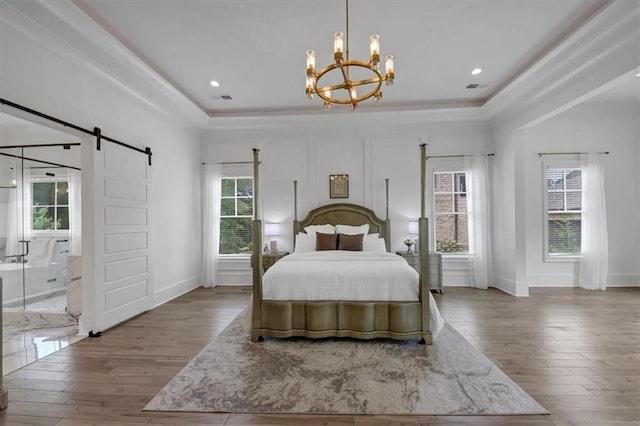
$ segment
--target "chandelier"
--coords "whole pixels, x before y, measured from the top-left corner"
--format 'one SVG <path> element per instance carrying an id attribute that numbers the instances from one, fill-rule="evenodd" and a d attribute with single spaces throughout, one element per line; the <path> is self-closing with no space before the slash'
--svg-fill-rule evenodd
<path id="1" fill-rule="evenodd" d="M 381 73 L 379 66 L 380 58 L 379 35 L 375 34 L 370 37 L 370 56 L 369 61 L 352 60 L 349 57 L 349 7 L 348 0 L 346 0 L 346 30 L 344 36 L 342 32 L 334 33 L 334 62 L 328 65 L 317 72 L 315 66 L 315 52 L 311 50 L 306 51 L 306 95 L 311 100 L 316 93 L 324 102 L 324 109 L 329 110 L 332 104 L 349 104 L 352 111 L 358 108 L 358 103 L 373 97 L 378 101 L 382 98 L 381 86 L 384 81 L 388 86 L 393 84 L 394 76 L 393 56 L 389 55 L 385 57 L 385 74 Z M 360 88 L 362 93 L 357 93 Z"/>

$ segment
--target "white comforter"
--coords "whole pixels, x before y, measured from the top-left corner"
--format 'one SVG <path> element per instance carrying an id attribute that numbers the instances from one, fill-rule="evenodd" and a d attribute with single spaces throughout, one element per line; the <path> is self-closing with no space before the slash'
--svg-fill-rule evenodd
<path id="1" fill-rule="evenodd" d="M 419 301 L 419 280 L 417 272 L 400 256 L 390 253 L 342 251 L 336 250 L 303 253 L 288 255 L 277 262 L 264 274 L 262 290 L 264 300 L 341 300 L 364 301 Z"/>
<path id="2" fill-rule="evenodd" d="M 274 264 L 263 276 L 262 293 L 263 300 L 317 300 L 384 301 L 419 301 L 419 275 L 401 256 L 390 253 L 339 251 L 321 251 L 288 255 Z M 444 321 L 429 291 L 430 327 L 434 339 L 444 325 Z"/>

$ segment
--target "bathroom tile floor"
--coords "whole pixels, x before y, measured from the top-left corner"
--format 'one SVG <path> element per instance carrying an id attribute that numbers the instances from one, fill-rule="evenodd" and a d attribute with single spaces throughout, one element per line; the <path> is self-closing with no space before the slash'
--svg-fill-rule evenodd
<path id="1" fill-rule="evenodd" d="M 76 320 L 64 312 L 64 306 L 60 310 L 59 303 L 53 298 L 27 306 L 28 312 L 11 311 L 5 310 L 3 314 L 3 374 L 5 375 L 22 367 L 45 357 L 80 340 L 86 336 L 78 336 L 78 324 Z"/>

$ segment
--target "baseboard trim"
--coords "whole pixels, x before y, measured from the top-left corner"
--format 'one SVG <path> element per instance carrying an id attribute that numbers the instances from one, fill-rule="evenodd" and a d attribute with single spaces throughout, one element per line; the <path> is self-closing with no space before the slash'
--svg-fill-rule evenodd
<path id="1" fill-rule="evenodd" d="M 500 276 L 495 276 L 495 285 L 491 286 L 513 296 L 520 297 L 529 297 L 529 286 L 525 283 L 521 282 L 517 282 L 509 278 L 504 277 Z"/>
<path id="2" fill-rule="evenodd" d="M 640 287 L 640 274 L 625 274 L 611 273 L 608 274 L 607 287 Z"/>
<path id="3" fill-rule="evenodd" d="M 528 277 L 529 287 L 564 288 L 579 287 L 577 282 L 577 277 L 572 274 L 551 274 L 549 275 L 532 275 Z M 615 273 L 607 275 L 607 287 L 640 287 L 640 275 L 636 274 L 622 274 Z"/>
<path id="4" fill-rule="evenodd" d="M 154 301 L 153 308 L 157 307 L 190 291 L 200 286 L 200 276 L 194 276 L 173 284 L 154 293 Z"/>

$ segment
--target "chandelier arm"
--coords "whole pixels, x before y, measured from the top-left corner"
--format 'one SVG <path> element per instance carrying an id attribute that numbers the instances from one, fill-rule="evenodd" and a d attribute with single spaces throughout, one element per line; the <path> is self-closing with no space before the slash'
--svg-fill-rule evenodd
<path id="1" fill-rule="evenodd" d="M 367 80 L 359 80 L 359 85 L 370 83 L 374 83 L 376 78 L 378 78 L 382 81 L 386 81 L 387 78 L 376 68 L 372 68 L 368 62 L 362 61 L 354 60 L 352 61 L 343 61 L 340 66 L 333 63 L 325 67 L 314 75 L 315 76 L 316 86 L 321 77 L 335 69 L 340 68 L 345 82 L 344 84 L 333 88 L 343 88 L 349 85 L 353 86 L 355 82 L 349 80 L 348 76 L 345 76 L 345 70 L 352 66 L 358 66 L 369 70 L 378 76 Z"/>
<path id="2" fill-rule="evenodd" d="M 318 94 L 321 92 L 332 91 L 340 89 L 345 89 L 346 91 L 346 87 L 344 83 L 333 85 L 328 86 L 316 87 L 315 90 Z"/>
<path id="3" fill-rule="evenodd" d="M 386 79 L 377 68 L 372 68 L 368 62 L 355 60 L 345 61 L 339 66 L 334 63 L 327 66 L 317 73 L 313 90 L 317 94 L 324 100 L 331 103 L 344 104 L 350 104 L 360 102 L 374 96 L 379 93 L 382 83 Z M 372 78 L 354 81 L 346 80 L 342 83 L 325 86 L 319 86 L 322 77 L 330 72 L 340 68 L 341 72 L 351 67 L 358 67 L 363 68 L 374 74 Z M 372 90 L 368 91 L 366 94 L 353 98 L 350 89 L 357 86 L 364 86 L 375 83 L 376 87 Z M 349 96 L 348 99 L 337 99 L 331 96 L 325 96 L 326 91 L 335 91 L 338 90 L 346 90 Z"/>
<path id="4" fill-rule="evenodd" d="M 340 70 L 342 74 L 344 82 L 344 86 L 348 89 L 350 86 L 350 82 L 348 72 L 348 66 L 344 66 L 344 63 L 341 67 L 340 65 Z"/>
<path id="5" fill-rule="evenodd" d="M 375 96 L 381 93 L 380 89 L 381 87 L 381 82 L 377 82 L 376 87 L 372 90 L 363 95 L 359 96 L 356 98 L 352 98 L 349 90 L 348 90 L 343 87 L 336 87 L 337 89 L 341 89 L 346 90 L 349 94 L 349 98 L 345 99 L 341 99 L 330 97 L 325 96 L 324 91 L 317 91 L 318 96 L 324 100 L 333 103 L 347 105 L 351 104 L 355 102 L 358 103 Z M 329 90 L 329 88 L 334 86 L 329 86 L 321 89 L 325 89 Z"/>
<path id="6" fill-rule="evenodd" d="M 353 101 L 357 103 L 363 101 L 372 97 L 379 93 L 380 93 L 381 82 L 378 81 L 376 87 L 372 90 L 363 95 L 357 97 L 357 98 L 353 99 Z"/>
<path id="7" fill-rule="evenodd" d="M 350 84 L 352 87 L 361 86 L 369 84 L 376 84 L 384 81 L 386 80 L 382 77 L 383 78 L 372 78 L 364 80 L 351 81 Z"/>

